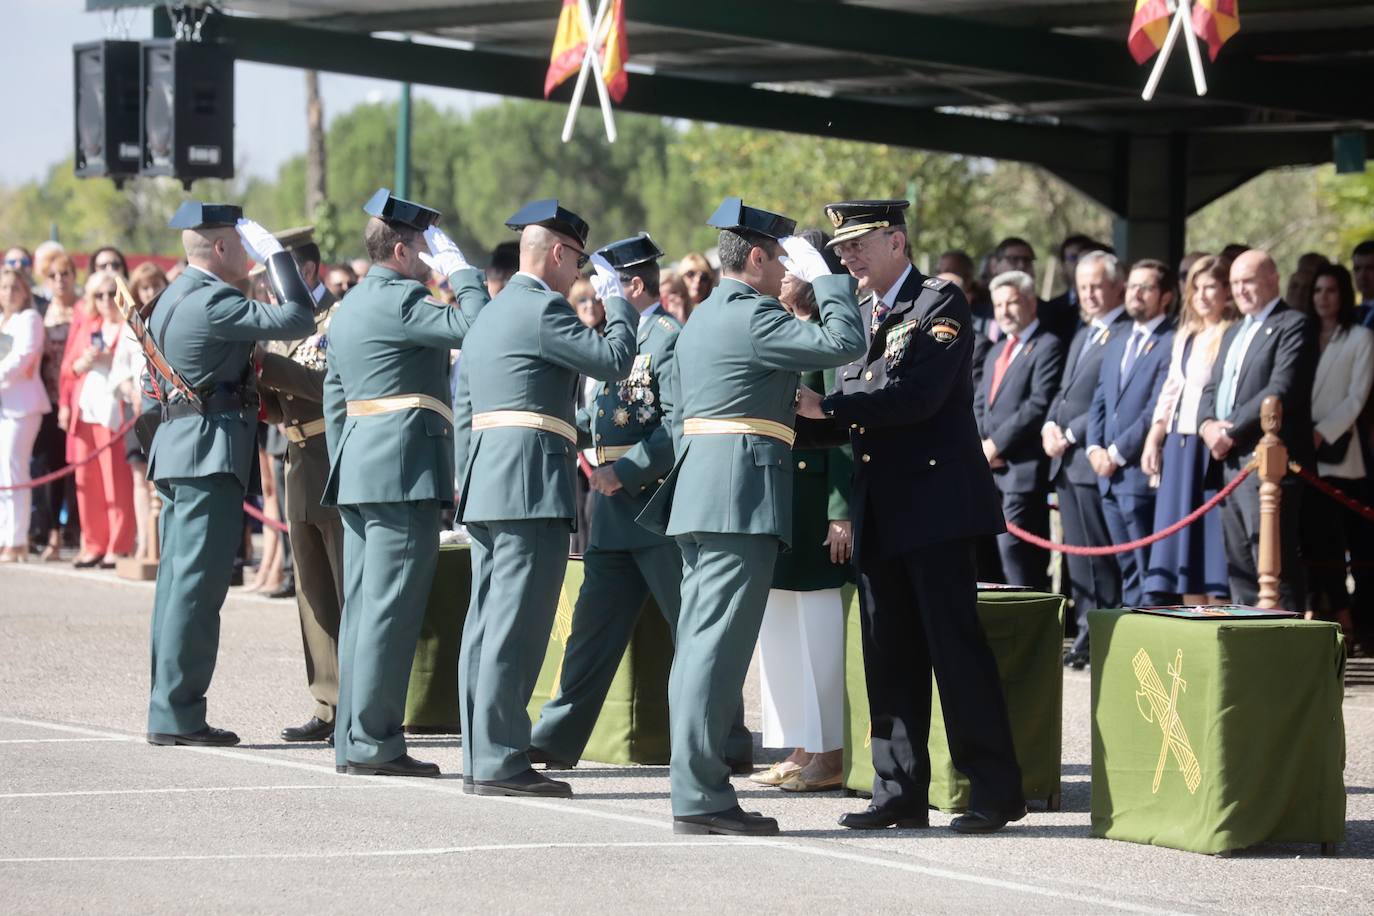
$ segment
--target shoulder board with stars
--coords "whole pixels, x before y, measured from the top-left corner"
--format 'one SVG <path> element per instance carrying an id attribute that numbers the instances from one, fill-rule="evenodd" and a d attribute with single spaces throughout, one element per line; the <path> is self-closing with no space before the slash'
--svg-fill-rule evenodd
<path id="1" fill-rule="evenodd" d="M 667 318 L 661 315 L 657 316 L 657 323 L 666 330 L 673 331 L 678 330 L 678 326 Z"/>
<path id="2" fill-rule="evenodd" d="M 937 277 L 927 277 L 923 282 L 923 287 L 934 290 L 941 290 L 950 284 L 951 281 Z"/>

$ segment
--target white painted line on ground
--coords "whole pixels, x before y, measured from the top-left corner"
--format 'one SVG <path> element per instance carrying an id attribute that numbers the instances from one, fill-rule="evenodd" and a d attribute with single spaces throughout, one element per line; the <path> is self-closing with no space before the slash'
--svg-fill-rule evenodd
<path id="1" fill-rule="evenodd" d="M 239 860 L 320 860 L 358 858 L 414 856 L 441 856 L 480 852 L 541 851 L 560 849 L 614 849 L 669 848 L 680 850 L 712 846 L 739 846 L 736 840 L 710 838 L 685 842 L 677 841 L 659 842 L 645 841 L 619 842 L 491 844 L 451 847 L 381 850 L 330 851 L 301 853 L 261 853 L 189 855 L 20 857 L 0 858 L 0 864 L 114 862 L 230 861 Z"/>
<path id="2" fill-rule="evenodd" d="M 610 848 L 618 845 L 665 846 L 685 848 L 703 845 L 759 846 L 949 880 L 1122 911 L 1149 914 L 1169 914 L 1187 911 L 1163 909 L 1096 895 L 1075 892 L 879 856 L 836 849 L 834 844 L 821 841 L 735 838 L 722 841 L 679 841 L 620 844 L 586 844 L 591 847 Z M 588 803 L 556 802 L 519 798 L 470 796 L 461 794 L 461 783 L 456 780 L 409 779 L 395 781 L 396 787 L 446 793 L 464 801 L 501 802 L 577 816 L 632 823 L 667 830 L 672 824 L 666 817 L 661 819 L 615 813 L 590 807 Z M 225 748 L 181 748 L 181 750 L 336 776 L 333 768 L 285 760 L 274 756 Z M 232 855 L 212 856 L 135 857 L 65 857 L 0 859 L 0 864 L 30 862 L 159 861 L 236 858 Z M 0 717 L 0 723 L 5 723 L 136 741 L 142 737 L 69 725 L 10 717 Z M 254 859 L 357 856 L 364 853 L 294 854 L 272 853 L 236 856 Z M 522 845 L 447 848 L 455 852 L 505 848 L 574 848 L 579 844 L 532 844 Z M 393 851 L 388 855 L 431 855 L 444 853 L 429 850 Z M 1106 895 L 1111 889 L 1087 884 L 1089 888 Z M 356 780 L 360 777 L 339 777 Z"/>
<path id="3" fill-rule="evenodd" d="M 36 738 L 14 739 L 0 739 L 0 745 L 25 744 L 77 743 L 110 742 L 116 742 L 126 740 L 122 738 L 104 737 L 75 737 L 71 738 Z"/>
<path id="4" fill-rule="evenodd" d="M 347 785 L 282 785 L 195 787 L 170 787 L 135 789 L 85 790 L 38 792 L 0 793 L 0 799 L 54 798 L 71 797 L 170 794 L 184 794 L 230 792 L 311 791 L 322 790 L 367 790 L 404 788 L 393 782 L 378 781 L 371 783 L 362 783 Z"/>

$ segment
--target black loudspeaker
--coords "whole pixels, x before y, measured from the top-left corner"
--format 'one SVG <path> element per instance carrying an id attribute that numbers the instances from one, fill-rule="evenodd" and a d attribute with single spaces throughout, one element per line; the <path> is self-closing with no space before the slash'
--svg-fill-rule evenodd
<path id="1" fill-rule="evenodd" d="M 114 40 L 80 44 L 74 46 L 75 174 L 82 177 L 108 176 L 118 180 L 138 174 L 140 165 L 139 120 L 140 115 L 139 42 Z"/>
<path id="2" fill-rule="evenodd" d="M 209 42 L 185 42 L 161 39 L 142 42 L 140 49 L 142 98 L 141 119 L 141 176 L 173 176 L 187 184 L 199 178 L 232 178 L 234 174 L 234 59 L 224 47 Z"/>

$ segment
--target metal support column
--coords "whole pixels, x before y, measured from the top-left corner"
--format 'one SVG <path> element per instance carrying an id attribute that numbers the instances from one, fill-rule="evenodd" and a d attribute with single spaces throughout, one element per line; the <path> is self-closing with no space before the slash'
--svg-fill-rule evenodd
<path id="1" fill-rule="evenodd" d="M 410 195 L 412 118 L 411 109 L 411 84 L 407 82 L 402 84 L 398 110 L 398 117 L 395 160 L 394 194 L 399 197 L 408 199 Z"/>
<path id="2" fill-rule="evenodd" d="M 1119 162 L 1114 244 L 1118 253 L 1128 262 L 1145 258 L 1158 258 L 1176 266 L 1183 256 L 1186 240 L 1187 194 L 1188 190 L 1187 139 L 1183 134 L 1129 135 L 1123 138 Z"/>

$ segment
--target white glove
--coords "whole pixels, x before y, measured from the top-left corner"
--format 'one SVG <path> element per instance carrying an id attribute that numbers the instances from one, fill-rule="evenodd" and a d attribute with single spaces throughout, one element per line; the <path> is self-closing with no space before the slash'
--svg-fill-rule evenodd
<path id="1" fill-rule="evenodd" d="M 780 259 L 787 272 L 808 283 L 814 282 L 816 278 L 829 275 L 831 272 L 823 257 L 809 242 L 798 236 L 789 236 L 778 240 L 787 254 Z"/>
<path id="2" fill-rule="evenodd" d="M 432 226 L 424 231 L 424 238 L 431 254 L 420 253 L 419 257 L 429 267 L 447 277 L 470 266 L 455 242 L 436 226 Z"/>
<path id="3" fill-rule="evenodd" d="M 284 250 L 282 245 L 274 236 L 258 223 L 242 217 L 236 224 L 236 228 L 243 242 L 245 248 L 254 261 L 264 265 L 269 257 Z"/>
<path id="4" fill-rule="evenodd" d="M 595 272 L 590 279 L 598 298 L 603 301 L 613 296 L 624 298 L 624 291 L 618 273 L 601 254 L 592 254 L 590 260 Z"/>

